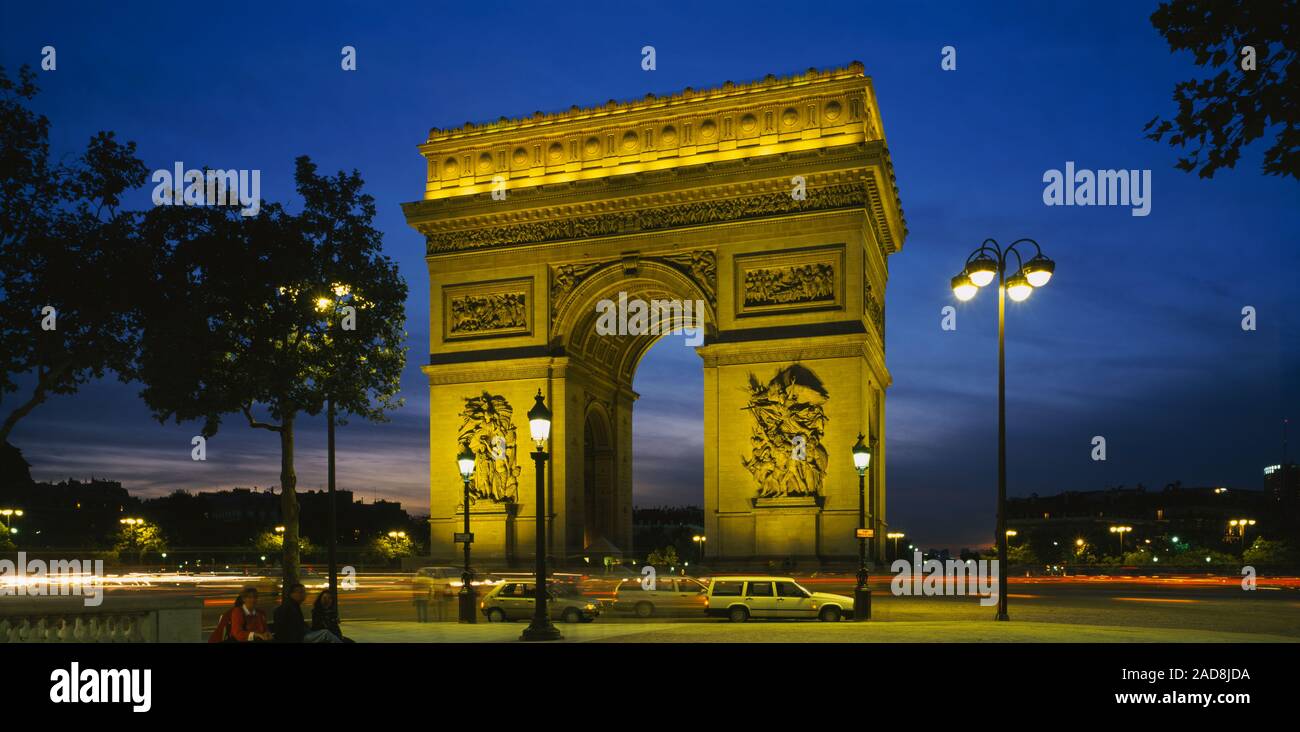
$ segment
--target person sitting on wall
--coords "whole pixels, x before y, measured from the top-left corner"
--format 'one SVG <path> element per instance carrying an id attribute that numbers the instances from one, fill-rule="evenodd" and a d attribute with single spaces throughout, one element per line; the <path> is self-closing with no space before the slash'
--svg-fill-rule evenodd
<path id="1" fill-rule="evenodd" d="M 266 616 L 258 607 L 258 591 L 255 587 L 249 586 L 244 588 L 236 600 L 235 605 L 222 620 L 228 624 L 229 636 L 220 640 L 240 642 L 259 642 L 272 640 L 273 636 L 268 628 Z M 220 622 L 214 635 L 224 630 Z"/>
<path id="2" fill-rule="evenodd" d="M 313 605 L 311 621 L 311 632 L 324 631 L 332 634 L 343 642 L 350 643 L 355 641 L 344 636 L 341 632 L 339 615 L 334 593 L 327 589 L 319 593 Z"/>

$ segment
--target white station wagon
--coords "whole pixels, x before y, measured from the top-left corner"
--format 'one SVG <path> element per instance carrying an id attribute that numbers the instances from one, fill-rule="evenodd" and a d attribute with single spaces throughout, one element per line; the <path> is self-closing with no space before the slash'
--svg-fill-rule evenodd
<path id="1" fill-rule="evenodd" d="M 844 617 L 853 617 L 853 599 L 846 596 L 809 591 L 790 577 L 756 576 L 721 576 L 712 578 L 707 591 L 708 603 L 707 612 L 711 615 L 729 618 L 733 622 L 743 622 L 751 618 L 815 618 L 827 622 L 837 621 Z"/>

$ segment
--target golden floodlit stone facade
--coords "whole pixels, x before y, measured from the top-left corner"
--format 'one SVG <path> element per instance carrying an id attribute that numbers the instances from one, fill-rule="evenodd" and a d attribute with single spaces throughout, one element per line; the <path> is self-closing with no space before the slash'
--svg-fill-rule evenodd
<path id="1" fill-rule="evenodd" d="M 599 301 L 702 302 L 704 394 L 704 510 L 708 563 L 787 559 L 832 561 L 856 556 L 858 481 L 849 450 L 861 431 L 876 445 L 869 477 L 876 497 L 869 512 L 877 549 L 883 545 L 885 501 L 884 394 L 891 381 L 884 354 L 886 259 L 903 245 L 906 230 L 873 86 L 858 62 L 847 67 L 633 101 L 431 132 L 420 148 L 428 171 L 423 199 L 403 206 L 408 223 L 426 237 L 430 289 L 431 354 L 429 360 L 432 554 L 451 559 L 464 511 L 454 456 L 466 444 L 478 455 L 470 506 L 476 558 L 522 560 L 531 557 L 535 534 L 534 469 L 526 414 L 539 388 L 554 413 L 547 478 L 549 555 L 569 565 L 611 554 L 640 558 L 651 548 L 632 544 L 632 384 L 637 363 L 662 332 L 658 326 L 619 336 L 598 329 Z M 681 317 L 655 309 L 653 325 L 681 325 Z"/>

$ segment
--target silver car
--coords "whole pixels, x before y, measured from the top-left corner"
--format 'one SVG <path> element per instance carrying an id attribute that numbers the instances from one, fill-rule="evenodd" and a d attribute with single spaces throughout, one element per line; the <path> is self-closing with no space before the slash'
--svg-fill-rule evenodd
<path id="1" fill-rule="evenodd" d="M 650 587 L 646 587 L 640 578 L 622 580 L 615 588 L 611 608 L 616 611 L 630 612 L 644 618 L 655 616 L 703 616 L 708 607 L 707 586 L 694 579 L 678 577 L 657 578 Z"/>

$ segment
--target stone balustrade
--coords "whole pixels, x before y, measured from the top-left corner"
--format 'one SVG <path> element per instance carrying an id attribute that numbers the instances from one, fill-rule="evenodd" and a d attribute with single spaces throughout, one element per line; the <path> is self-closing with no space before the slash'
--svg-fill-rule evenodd
<path id="1" fill-rule="evenodd" d="M 155 597 L 126 597 L 106 595 L 98 607 L 86 607 L 83 597 L 0 597 L 0 643 L 162 643 L 197 642 L 201 640 L 201 600 L 193 598 Z"/>

